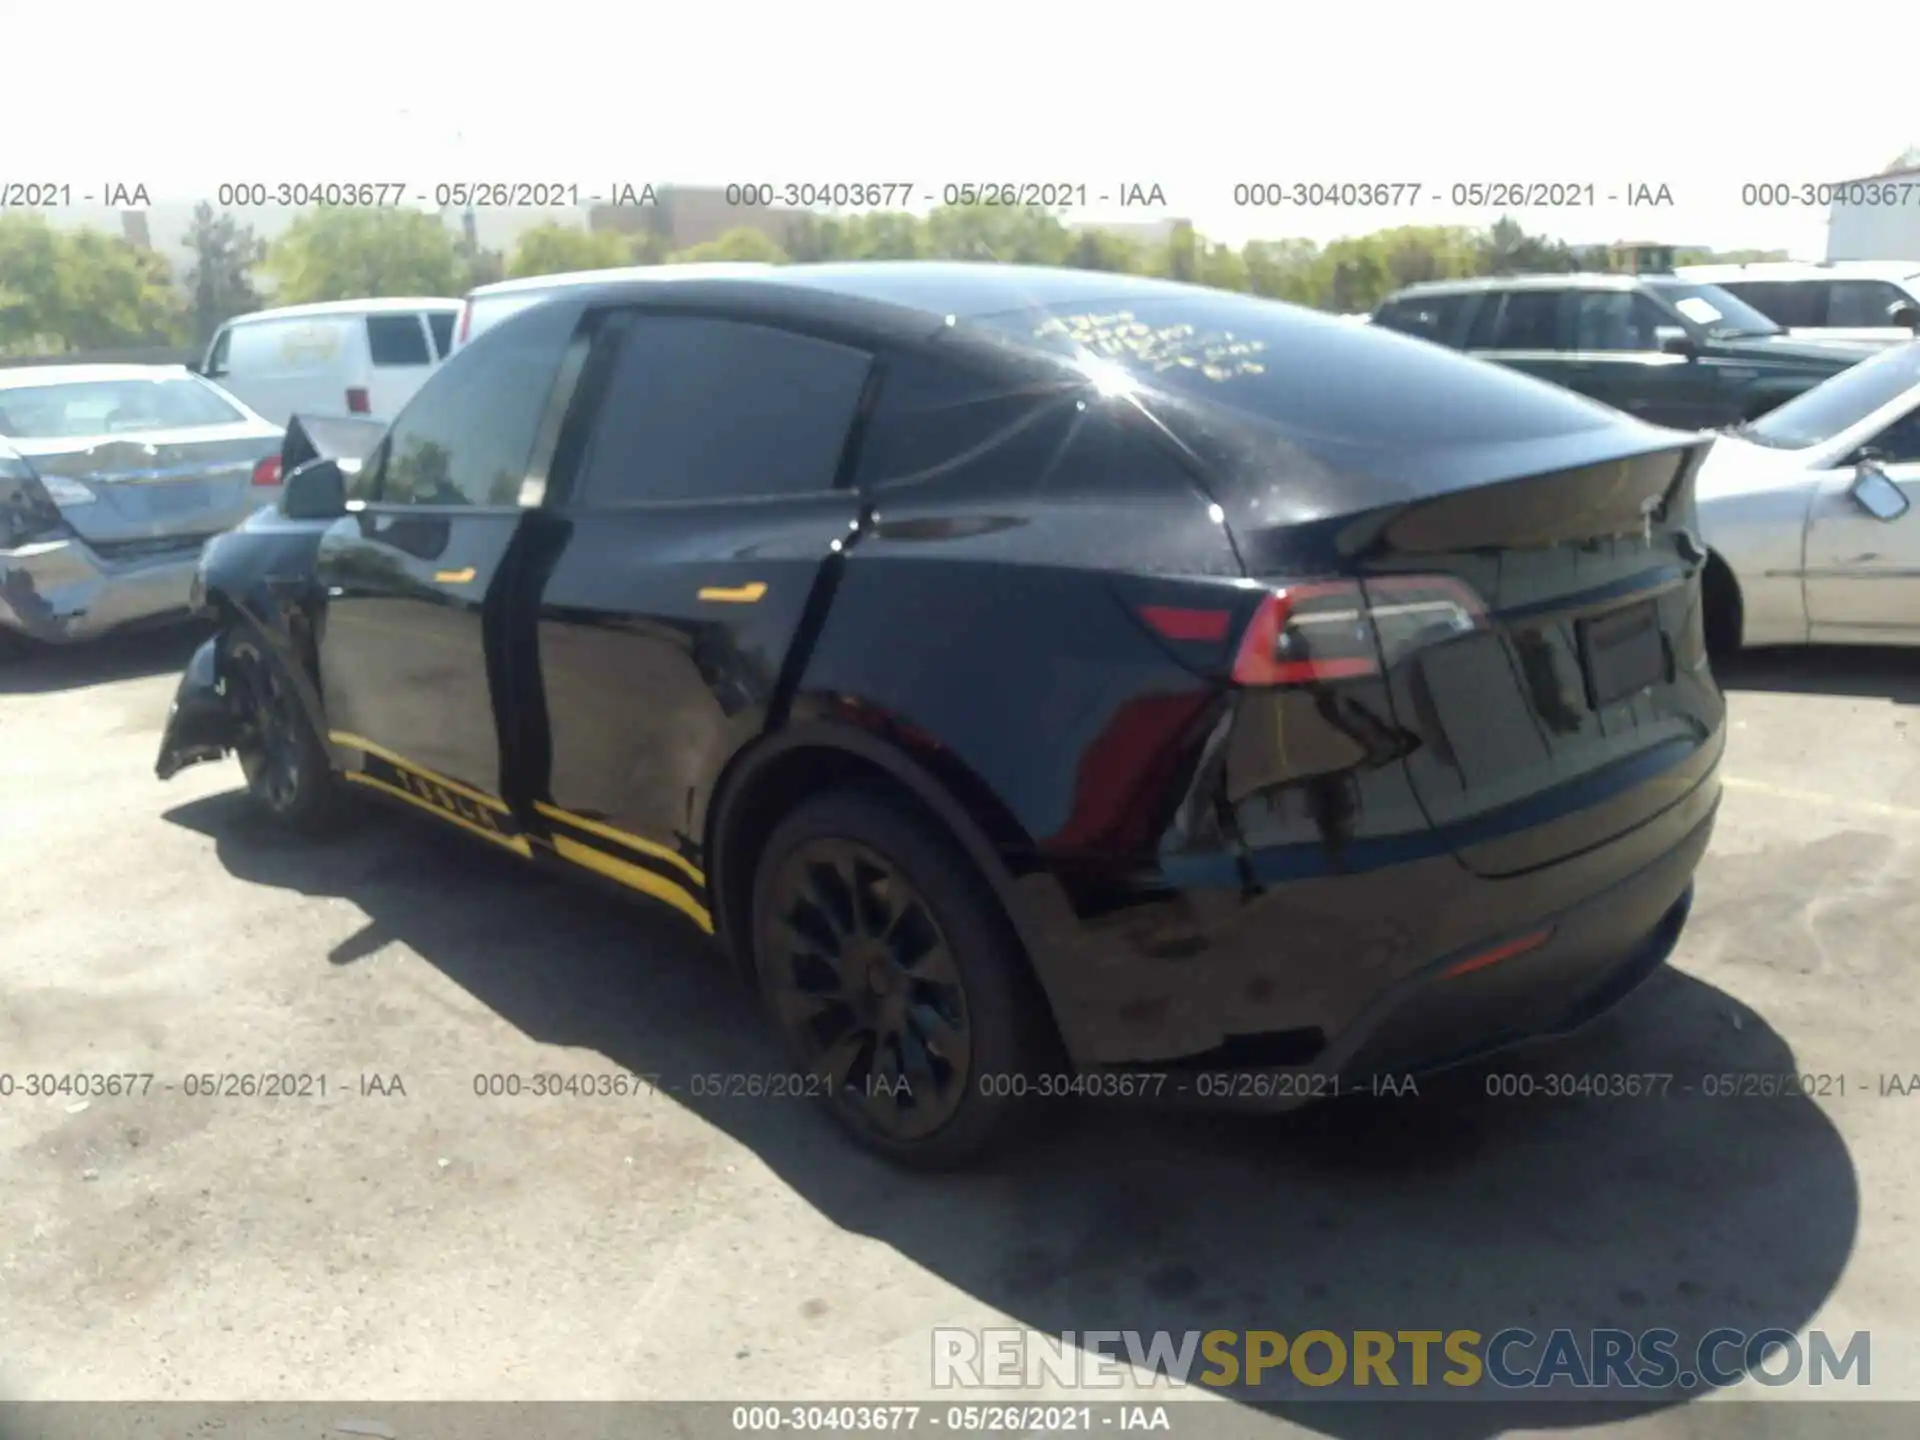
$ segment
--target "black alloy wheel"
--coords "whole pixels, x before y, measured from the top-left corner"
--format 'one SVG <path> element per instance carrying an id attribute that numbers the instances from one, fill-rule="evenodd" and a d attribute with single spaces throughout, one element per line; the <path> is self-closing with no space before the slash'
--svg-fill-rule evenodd
<path id="1" fill-rule="evenodd" d="M 878 796 L 847 790 L 810 800 L 778 827 L 763 853 L 755 888 L 755 963 L 764 998 L 807 1082 L 858 1140 L 893 1158 L 933 1167 L 957 1164 L 1005 1137 L 1013 1110 L 1035 1105 L 1010 1078 L 1028 1072 L 1045 1003 L 1037 1000 L 1003 917 L 962 856 L 922 822 Z"/>
<path id="2" fill-rule="evenodd" d="M 327 755 L 308 722 L 289 676 L 256 638 L 245 634 L 232 634 L 224 647 L 226 677 L 238 724 L 234 747 L 252 799 L 274 822 L 295 829 L 315 829 L 331 815 L 334 784 Z"/>

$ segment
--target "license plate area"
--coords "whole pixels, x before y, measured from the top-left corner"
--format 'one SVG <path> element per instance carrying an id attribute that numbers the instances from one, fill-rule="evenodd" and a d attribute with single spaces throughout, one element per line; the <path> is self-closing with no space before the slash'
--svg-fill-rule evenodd
<path id="1" fill-rule="evenodd" d="M 1643 601 L 1604 616 L 1578 622 L 1577 631 L 1589 702 L 1596 711 L 1628 699 L 1649 687 L 1671 680 L 1671 652 L 1660 625 L 1658 607 L 1653 601 Z"/>

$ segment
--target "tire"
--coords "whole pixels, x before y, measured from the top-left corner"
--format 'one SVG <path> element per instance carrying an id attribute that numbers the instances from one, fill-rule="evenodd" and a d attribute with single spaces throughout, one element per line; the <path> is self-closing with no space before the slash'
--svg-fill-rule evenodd
<path id="1" fill-rule="evenodd" d="M 1705 640 L 1710 661 L 1718 663 L 1732 660 L 1740 652 L 1743 623 L 1742 603 L 1737 582 L 1730 569 L 1718 555 L 1711 555 L 1701 578 L 1701 599 Z"/>
<path id="2" fill-rule="evenodd" d="M 234 748 L 246 778 L 248 797 L 255 811 L 277 828 L 299 834 L 319 834 L 339 817 L 341 794 L 326 747 L 310 725 L 284 666 L 263 641 L 246 629 L 231 629 L 222 638 L 223 670 L 234 689 L 234 702 L 243 720 Z"/>
<path id="3" fill-rule="evenodd" d="M 1052 1021 L 1005 914 L 963 853 L 929 824 L 883 796 L 856 789 L 830 791 L 805 801 L 776 827 L 763 850 L 753 879 L 753 965 L 764 1002 L 794 1061 L 838 1122 L 864 1146 L 899 1163 L 923 1169 L 954 1169 L 1016 1138 L 1041 1102 L 1023 1082 L 1047 1050 Z"/>

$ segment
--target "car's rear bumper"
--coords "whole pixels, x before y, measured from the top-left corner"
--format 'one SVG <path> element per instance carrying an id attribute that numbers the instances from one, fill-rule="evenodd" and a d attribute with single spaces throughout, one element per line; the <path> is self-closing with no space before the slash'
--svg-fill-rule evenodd
<path id="1" fill-rule="evenodd" d="M 1254 1101 L 1268 1109 L 1468 1060 L 1523 1041 L 1575 1028 L 1625 995 L 1670 954 L 1688 914 L 1693 875 L 1710 838 L 1719 802 L 1716 738 L 1680 799 L 1633 830 L 1575 856 L 1501 879 L 1475 875 L 1444 849 L 1436 854 L 1410 842 L 1398 862 L 1340 867 L 1266 886 L 1192 885 L 1086 917 L 1038 876 L 1019 883 L 1023 928 L 1070 1060 L 1080 1072 L 1152 1072 L 1166 1097 Z M 1223 1074 L 1296 1077 L 1262 1085 L 1220 1084 Z"/>
<path id="2" fill-rule="evenodd" d="M 0 552 L 0 627 L 44 643 L 61 644 L 89 639 L 126 626 L 187 611 L 199 557 L 199 546 L 158 557 L 116 563 L 107 561 L 76 536 L 51 539 Z"/>

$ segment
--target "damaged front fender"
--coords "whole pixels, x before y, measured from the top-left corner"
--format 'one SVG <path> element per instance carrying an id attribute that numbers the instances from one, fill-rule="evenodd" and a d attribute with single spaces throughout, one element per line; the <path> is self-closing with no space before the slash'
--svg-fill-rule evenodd
<path id="1" fill-rule="evenodd" d="M 155 769 L 159 779 L 167 780 L 189 765 L 222 758 L 233 748 L 239 723 L 230 703 L 221 669 L 220 642 L 217 636 L 204 642 L 191 658 L 172 702 Z"/>

